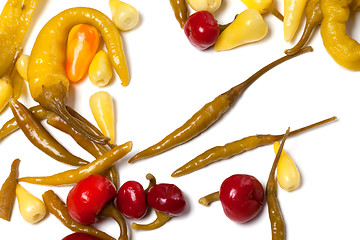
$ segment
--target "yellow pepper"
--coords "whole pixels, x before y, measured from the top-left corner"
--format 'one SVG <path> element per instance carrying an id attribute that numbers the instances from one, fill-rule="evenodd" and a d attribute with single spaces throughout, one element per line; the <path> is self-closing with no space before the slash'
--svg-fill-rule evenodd
<path id="1" fill-rule="evenodd" d="M 346 68 L 357 71 L 360 70 L 360 44 L 354 39 L 350 37 L 347 33 L 346 28 L 346 24 L 350 15 L 351 11 L 355 11 L 358 10 L 358 1 L 348 0 L 322 0 L 320 5 L 323 17 L 320 30 L 323 43 L 327 51 L 338 64 Z"/>
<path id="2" fill-rule="evenodd" d="M 193 10 L 198 11 L 207 11 L 211 13 L 215 12 L 221 5 L 222 1 L 223 0 L 187 0 L 188 3 Z"/>
<path id="3" fill-rule="evenodd" d="M 231 49 L 239 46 L 245 44 L 258 41 L 264 38 L 267 33 L 268 29 L 268 25 L 264 20 L 262 16 L 257 10 L 249 8 L 238 14 L 234 21 L 220 34 L 213 48 L 217 51 L 222 51 Z"/>
<path id="4" fill-rule="evenodd" d="M 115 134 L 114 113 L 113 100 L 110 94 L 104 91 L 99 91 L 91 96 L 89 102 L 90 107 L 93 115 L 99 127 L 105 136 L 111 137 L 110 138 L 110 143 L 114 143 L 115 141 Z"/>
<path id="5" fill-rule="evenodd" d="M 242 0 L 242 1 L 248 8 L 252 8 L 258 10 L 260 14 L 264 15 L 270 12 L 271 13 L 280 20 L 283 21 L 283 16 L 277 9 L 273 0 Z"/>
<path id="6" fill-rule="evenodd" d="M 21 45 L 23 41 L 34 12 L 38 2 L 38 0 L 8 0 L 5 5 L 0 16 L 0 77 L 7 73 L 9 68 L 18 49 Z"/>
<path id="7" fill-rule="evenodd" d="M 19 184 L 17 184 L 16 189 L 16 196 L 18 201 L 20 213 L 22 215 L 23 219 L 29 223 L 36 223 L 42 220 L 45 216 L 47 212 L 46 206 L 45 205 L 41 200 L 30 193 L 24 188 Z"/>
<path id="8" fill-rule="evenodd" d="M 29 58 L 29 55 L 23 54 L 21 54 L 16 62 L 16 69 L 17 71 L 23 79 L 27 81 L 27 74 Z"/>
<path id="9" fill-rule="evenodd" d="M 112 69 L 110 61 L 107 54 L 104 50 L 100 50 L 94 57 L 89 67 L 88 73 L 90 81 L 96 86 L 101 87 L 105 86 L 108 84 L 112 77 Z"/>
<path id="10" fill-rule="evenodd" d="M 277 177 L 279 184 L 281 188 L 287 191 L 292 191 L 296 189 L 300 186 L 300 174 L 296 166 L 292 160 L 284 150 L 283 150 L 280 157 L 279 161 L 277 165 Z M 274 144 L 274 149 L 276 155 L 278 151 L 280 146 L 279 142 L 276 141 Z"/>
<path id="11" fill-rule="evenodd" d="M 292 40 L 298 28 L 304 12 L 305 6 L 307 2 L 307 0 L 285 0 L 284 3 L 284 21 L 283 25 L 284 31 L 284 39 L 287 43 L 288 42 Z"/>
<path id="12" fill-rule="evenodd" d="M 137 11 L 134 7 L 129 4 L 126 3 L 119 0 L 109 0 L 109 5 L 112 15 L 112 19 L 116 26 L 122 31 L 126 31 L 134 28 L 137 24 L 139 20 L 139 15 Z"/>

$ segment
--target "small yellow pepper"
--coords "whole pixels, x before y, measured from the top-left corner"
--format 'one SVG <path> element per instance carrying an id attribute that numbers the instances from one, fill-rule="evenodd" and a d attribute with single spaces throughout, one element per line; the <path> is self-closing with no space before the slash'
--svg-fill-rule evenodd
<path id="1" fill-rule="evenodd" d="M 277 165 L 277 177 L 279 184 L 281 188 L 287 191 L 292 191 L 296 189 L 300 186 L 300 174 L 296 166 L 292 160 L 284 150 L 283 150 L 280 157 L 279 161 Z M 279 142 L 276 141 L 274 144 L 274 149 L 276 155 L 278 151 L 280 146 Z"/>
<path id="2" fill-rule="evenodd" d="M 322 0 L 320 4 L 321 10 L 323 15 L 323 19 L 321 25 L 320 31 L 323 43 L 327 51 L 338 64 L 346 68 L 353 70 L 360 71 L 360 44 L 354 39 L 350 37 L 347 33 L 346 28 L 346 24 L 349 18 L 351 11 L 358 11 L 358 1 L 350 0 Z"/>
<path id="3" fill-rule="evenodd" d="M 111 137 L 110 138 L 110 143 L 114 143 L 115 141 L 115 134 L 114 113 L 113 100 L 110 94 L 104 91 L 99 91 L 94 94 L 90 97 L 89 104 L 93 115 L 99 127 L 105 136 Z"/>
<path id="4" fill-rule="evenodd" d="M 46 206 L 45 205 L 41 200 L 30 193 L 23 187 L 19 184 L 17 184 L 16 189 L 16 196 L 18 201 L 20 213 L 22 215 L 23 219 L 29 223 L 36 223 L 42 220 L 45 216 L 47 212 Z"/>
<path id="5" fill-rule="evenodd" d="M 16 62 L 16 69 L 22 78 L 27 81 L 27 74 L 29 58 L 29 55 L 23 54 L 21 54 Z"/>
<path id="6" fill-rule="evenodd" d="M 222 51 L 231 49 L 239 46 L 245 44 L 258 41 L 264 38 L 267 33 L 268 29 L 268 25 L 264 20 L 262 16 L 257 10 L 249 8 L 238 14 L 234 21 L 220 34 L 213 48 L 217 51 Z"/>
<path id="7" fill-rule="evenodd" d="M 100 50 L 94 57 L 89 67 L 88 73 L 90 81 L 96 86 L 101 87 L 105 86 L 108 84 L 112 77 L 112 68 L 111 63 L 107 54 L 104 50 Z"/>
<path id="8" fill-rule="evenodd" d="M 258 10 L 260 14 L 265 15 L 263 14 L 271 13 L 280 20 L 283 21 L 283 17 L 282 15 L 277 9 L 273 0 L 242 0 L 242 1 L 248 8 L 252 8 Z"/>
<path id="9" fill-rule="evenodd" d="M 126 31 L 134 28 L 138 23 L 139 19 L 139 15 L 137 11 L 134 7 L 129 4 L 126 3 L 119 0 L 109 0 L 109 5 L 112 15 L 112 19 L 116 26 L 122 31 Z"/>
<path id="10" fill-rule="evenodd" d="M 288 42 L 292 40 L 298 28 L 304 12 L 305 7 L 307 0 L 285 0 L 284 3 L 284 21 L 283 25 L 284 31 L 284 39 L 287 43 Z"/>
<path id="11" fill-rule="evenodd" d="M 223 0 L 187 0 L 188 3 L 193 10 L 198 11 L 207 11 L 211 13 L 215 12 L 221 5 L 222 1 Z"/>

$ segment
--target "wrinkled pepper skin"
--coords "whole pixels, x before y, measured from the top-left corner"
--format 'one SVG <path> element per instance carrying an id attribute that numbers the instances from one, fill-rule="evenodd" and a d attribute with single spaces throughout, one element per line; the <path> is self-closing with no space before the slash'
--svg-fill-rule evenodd
<path id="1" fill-rule="evenodd" d="M 10 66 L 16 53 L 17 49 L 21 46 L 36 7 L 39 0 L 8 0 L 3 9 L 0 18 L 0 77 L 6 73 Z"/>
<path id="2" fill-rule="evenodd" d="M 338 64 L 342 66 L 351 70 L 360 71 L 360 45 L 357 41 L 347 34 L 346 27 L 346 22 L 348 21 L 351 10 L 351 4 L 355 4 L 357 7 L 356 1 L 350 0 L 322 0 L 320 4 L 323 17 L 320 30 L 323 43 L 327 51 Z M 357 10 L 356 8 L 353 10 Z"/>

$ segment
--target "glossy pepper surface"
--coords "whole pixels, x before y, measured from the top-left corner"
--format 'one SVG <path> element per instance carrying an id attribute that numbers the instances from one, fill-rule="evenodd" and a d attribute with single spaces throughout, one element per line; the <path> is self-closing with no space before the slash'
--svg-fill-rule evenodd
<path id="1" fill-rule="evenodd" d="M 103 155 L 102 155 L 94 161 L 78 168 L 66 171 L 49 176 L 41 177 L 23 177 L 18 180 L 20 181 L 42 185 L 50 185 L 54 186 L 63 185 L 74 184 L 89 176 L 93 174 L 102 174 L 111 167 L 117 161 L 131 151 L 132 146 L 132 142 L 128 142 L 118 146 L 110 150 Z"/>
<path id="2" fill-rule="evenodd" d="M 116 26 L 122 31 L 127 31 L 133 29 L 138 23 L 139 19 L 139 15 L 137 10 L 131 5 L 127 3 L 123 2 L 119 0 L 109 0 L 109 5 L 112 15 L 112 19 Z"/>
<path id="3" fill-rule="evenodd" d="M 144 217 L 147 212 L 147 208 L 146 193 L 144 189 L 140 183 L 136 181 L 127 181 L 122 185 L 118 191 L 116 201 L 116 205 L 121 212 L 128 218 L 135 219 L 139 219 Z"/>
<path id="4" fill-rule="evenodd" d="M 346 24 L 349 18 L 351 11 L 358 10 L 353 8 L 352 3 L 356 3 L 356 1 L 348 0 L 342 0 L 338 1 L 334 0 L 322 0 L 320 5 L 323 18 L 320 30 L 323 43 L 327 51 L 338 64 L 346 68 L 353 70 L 360 71 L 360 45 L 357 41 L 347 34 L 346 28 Z M 354 4 L 355 7 L 358 4 Z"/>
<path id="5" fill-rule="evenodd" d="M 308 0 L 285 0 L 284 3 L 284 20 L 283 24 L 284 30 L 284 40 L 287 42 L 291 41 L 293 38 L 298 29 L 300 22 L 302 18 L 307 1 Z"/>
<path id="6" fill-rule="evenodd" d="M 112 68 L 111 63 L 107 54 L 104 50 L 99 50 L 101 51 L 97 52 L 92 61 L 90 64 L 88 72 L 89 78 L 93 85 L 100 87 L 103 87 L 107 85 L 110 81 L 112 77 Z"/>
<path id="7" fill-rule="evenodd" d="M 266 14 L 270 12 L 271 13 L 280 20 L 283 21 L 283 17 L 284 18 L 280 12 L 277 9 L 273 0 L 242 0 L 243 3 L 249 8 L 251 8 L 256 10 L 262 15 Z"/>
<path id="8" fill-rule="evenodd" d="M 212 101 L 206 104 L 185 123 L 164 138 L 159 142 L 140 152 L 133 156 L 128 162 L 131 163 L 141 159 L 157 155 L 182 144 L 194 138 L 207 129 L 221 117 L 245 91 L 250 86 L 262 75 L 274 67 L 287 60 L 291 59 L 291 56 L 285 56 L 264 67 L 245 81 L 235 86 L 224 93 L 218 96 Z M 304 49 L 293 56 L 297 56 L 301 54 L 313 50 L 309 47 Z"/>
<path id="9" fill-rule="evenodd" d="M 187 0 L 187 1 L 191 8 L 197 12 L 200 11 L 207 11 L 211 13 L 215 12 L 221 6 L 222 2 L 222 0 L 210 0 L 212 1 L 206 0 Z"/>
<path id="10" fill-rule="evenodd" d="M 184 28 L 185 22 L 186 22 L 189 15 L 188 9 L 187 5 L 186 0 L 170 0 L 170 4 L 172 8 L 176 19 L 180 25 L 181 28 Z"/>
<path id="11" fill-rule="evenodd" d="M 77 24 L 70 30 L 67 42 L 66 54 L 67 58 L 66 65 L 66 70 L 67 76 L 71 82 L 76 82 L 82 79 L 85 74 L 88 70 L 90 64 L 97 51 L 99 44 L 100 37 L 98 32 L 96 28 L 87 24 Z"/>
<path id="12" fill-rule="evenodd" d="M 13 60 L 17 50 L 21 46 L 35 10 L 39 0 L 8 0 L 5 5 L 0 16 L 0 77 L 4 75 L 8 70 Z"/>

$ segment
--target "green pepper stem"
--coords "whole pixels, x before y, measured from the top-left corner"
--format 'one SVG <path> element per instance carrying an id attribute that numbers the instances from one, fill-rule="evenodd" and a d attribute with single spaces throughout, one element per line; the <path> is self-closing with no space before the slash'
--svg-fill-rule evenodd
<path id="1" fill-rule="evenodd" d="M 212 193 L 205 196 L 199 199 L 199 201 L 198 201 L 201 205 L 206 206 L 210 205 L 212 202 L 220 200 L 219 193 L 219 191 Z"/>
<path id="2" fill-rule="evenodd" d="M 172 216 L 168 214 L 155 211 L 157 218 L 152 222 L 148 224 L 142 225 L 144 224 L 138 224 L 134 222 L 132 224 L 132 229 L 137 230 L 153 230 L 161 227 L 162 226 L 172 218 L 174 216 Z"/>
<path id="3" fill-rule="evenodd" d="M 156 185 L 156 179 L 152 174 L 148 173 L 146 176 L 146 179 L 149 180 L 149 184 L 146 190 L 145 189 L 146 194 L 150 189 L 151 188 Z"/>

